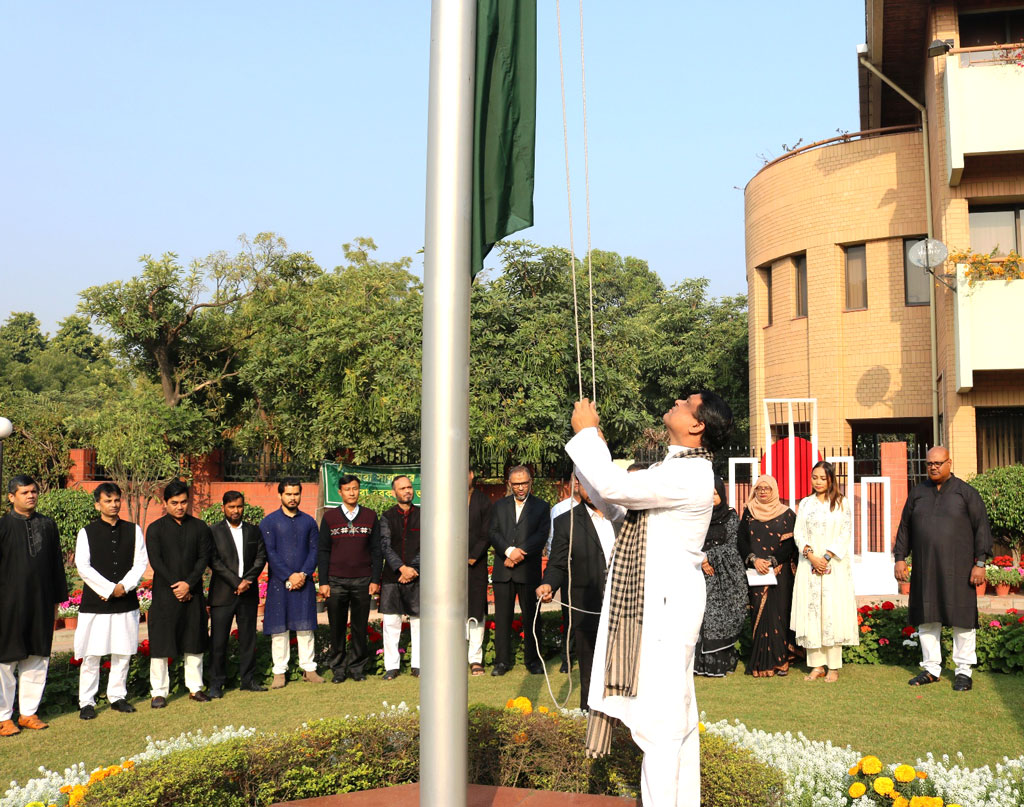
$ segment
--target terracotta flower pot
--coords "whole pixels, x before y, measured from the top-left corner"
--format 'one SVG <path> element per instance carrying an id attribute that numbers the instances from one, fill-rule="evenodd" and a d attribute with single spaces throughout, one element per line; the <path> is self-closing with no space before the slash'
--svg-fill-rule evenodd
<path id="1" fill-rule="evenodd" d="M 910 582 L 900 582 L 899 585 L 899 593 L 902 595 L 909 595 L 910 591 Z"/>
<path id="2" fill-rule="evenodd" d="M 73 630 L 77 628 L 78 618 L 77 616 L 75 617 L 64 617 L 64 625 L 66 629 L 71 629 Z"/>
<path id="3" fill-rule="evenodd" d="M 987 585 L 988 584 L 984 582 L 976 585 L 976 592 L 978 597 L 984 596 L 986 592 Z"/>
<path id="4" fill-rule="evenodd" d="M 1007 583 L 999 583 L 995 585 L 995 591 L 996 595 L 1001 597 L 1008 596 L 1010 591 L 1010 585 Z"/>

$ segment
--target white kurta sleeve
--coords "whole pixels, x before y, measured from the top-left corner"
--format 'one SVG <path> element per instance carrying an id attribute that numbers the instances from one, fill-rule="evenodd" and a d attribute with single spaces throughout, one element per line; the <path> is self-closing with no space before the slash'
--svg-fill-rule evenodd
<path id="1" fill-rule="evenodd" d="M 84 584 L 90 588 L 104 599 L 109 599 L 116 585 L 107 579 L 91 566 L 91 558 L 88 539 L 84 527 L 77 533 L 76 542 L 75 561 L 78 572 Z"/>
<path id="2" fill-rule="evenodd" d="M 794 539 L 800 559 L 803 559 L 803 552 L 804 548 L 810 546 L 813 552 L 813 545 L 810 537 L 807 531 L 807 514 L 808 506 L 805 506 L 805 502 L 810 503 L 810 496 L 801 502 L 796 514 L 794 533 Z"/>
<path id="3" fill-rule="evenodd" d="M 135 538 L 135 549 L 133 566 L 123 578 L 119 581 L 126 591 L 131 591 L 137 587 L 148 566 L 148 556 L 146 552 L 144 538 L 140 525 L 136 525 Z"/>
<path id="4" fill-rule="evenodd" d="M 831 554 L 841 560 L 845 559 L 852 552 L 853 540 L 853 517 L 848 497 L 844 497 L 841 503 L 838 524 L 834 525 L 827 549 Z"/>
<path id="5" fill-rule="evenodd" d="M 693 491 L 688 489 L 685 477 L 664 472 L 666 465 L 630 473 L 613 462 L 606 444 L 600 437 L 596 428 L 591 427 L 581 431 L 568 442 L 566 450 L 576 465 L 581 484 L 585 482 L 588 493 L 602 512 L 614 521 L 622 518 L 621 509 L 609 508 L 610 505 L 633 510 L 676 507 L 693 500 Z"/>

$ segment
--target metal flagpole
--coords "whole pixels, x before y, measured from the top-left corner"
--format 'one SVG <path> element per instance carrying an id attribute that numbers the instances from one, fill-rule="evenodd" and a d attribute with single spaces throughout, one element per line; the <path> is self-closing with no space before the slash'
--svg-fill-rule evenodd
<path id="1" fill-rule="evenodd" d="M 421 685 L 420 800 L 421 807 L 465 807 L 467 796 L 467 704 L 466 639 L 467 541 L 469 305 L 470 301 L 476 0 L 433 0 L 431 13 L 423 331 L 422 467 L 421 645 L 422 667 Z"/>

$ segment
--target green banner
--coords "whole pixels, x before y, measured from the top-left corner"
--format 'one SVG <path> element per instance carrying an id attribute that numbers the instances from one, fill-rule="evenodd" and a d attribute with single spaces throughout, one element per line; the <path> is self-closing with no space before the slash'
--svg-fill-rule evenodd
<path id="1" fill-rule="evenodd" d="M 321 466 L 321 484 L 325 506 L 340 506 L 342 502 L 337 483 L 341 476 L 351 474 L 359 478 L 361 493 L 370 492 L 384 493 L 391 496 L 391 482 L 397 476 L 406 476 L 411 479 L 414 490 L 414 503 L 420 504 L 420 465 L 398 465 L 362 466 L 325 462 Z"/>

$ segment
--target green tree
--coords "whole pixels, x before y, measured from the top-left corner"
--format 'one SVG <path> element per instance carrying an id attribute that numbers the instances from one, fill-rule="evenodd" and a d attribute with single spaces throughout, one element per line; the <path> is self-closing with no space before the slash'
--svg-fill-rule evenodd
<path id="1" fill-rule="evenodd" d="M 40 323 L 34 313 L 28 312 L 13 312 L 0 328 L 0 363 L 14 362 L 24 364 L 30 362 L 33 356 L 44 349 L 46 345 L 46 336 L 42 333 Z"/>
<path id="2" fill-rule="evenodd" d="M 989 469 L 971 479 L 970 484 L 977 489 L 985 505 L 991 528 L 995 538 L 1009 548 L 1013 557 L 1015 566 L 1019 565 L 1024 544 L 1024 465 L 1016 465 Z"/>
<path id="3" fill-rule="evenodd" d="M 88 363 L 93 363 L 99 360 L 104 354 L 103 339 L 91 330 L 88 318 L 76 314 L 72 314 L 58 322 L 58 330 L 49 343 L 50 348 L 63 354 L 76 357 Z"/>
<path id="4" fill-rule="evenodd" d="M 0 389 L 0 414 L 12 421 L 13 433 L 4 443 L 2 490 L 6 491 L 7 480 L 15 474 L 27 474 L 36 479 L 42 492 L 61 487 L 70 468 L 70 450 L 80 445 L 80 435 L 74 425 L 74 414 L 91 406 L 90 396 L 79 393 L 32 393 L 25 390 Z M 3 496 L 3 509 L 7 508 L 7 499 Z"/>

